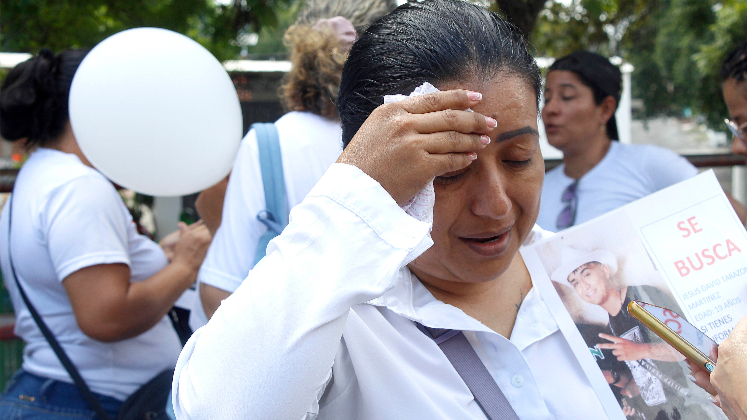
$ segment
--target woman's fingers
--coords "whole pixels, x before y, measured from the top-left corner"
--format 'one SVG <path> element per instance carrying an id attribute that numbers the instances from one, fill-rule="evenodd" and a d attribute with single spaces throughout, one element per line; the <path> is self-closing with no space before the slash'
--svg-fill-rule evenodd
<path id="1" fill-rule="evenodd" d="M 476 152 L 484 148 L 490 143 L 490 139 L 487 135 L 473 134 L 466 134 L 454 131 L 435 133 L 421 136 L 424 150 L 431 154 L 462 153 Z"/>
<path id="2" fill-rule="evenodd" d="M 492 119 L 478 113 L 464 111 L 480 102 L 482 96 L 478 93 L 462 90 L 454 90 L 427 94 L 380 106 L 368 117 L 340 156 L 337 162 L 354 165 L 379 182 L 399 204 L 407 202 L 435 176 L 462 169 L 477 158 L 476 152 L 486 147 L 490 140 L 486 135 L 498 124 Z"/>
<path id="3" fill-rule="evenodd" d="M 710 375 L 704 368 L 699 366 L 692 361 L 686 360 L 691 370 L 690 380 L 710 394 L 712 395 L 716 395 L 716 391 L 710 382 Z"/>
<path id="4" fill-rule="evenodd" d="M 205 223 L 204 220 L 201 219 L 189 225 L 185 225 L 184 229 L 187 230 L 191 230 L 200 229 L 203 225 L 204 227 Z"/>
<path id="5" fill-rule="evenodd" d="M 396 103 L 411 114 L 422 114 L 440 111 L 449 109 L 462 110 L 470 108 L 479 102 L 482 98 L 481 93 L 464 90 L 451 90 L 447 91 L 429 93 L 422 95 L 408 98 Z"/>
<path id="6" fill-rule="evenodd" d="M 434 170 L 434 175 L 437 176 L 450 172 L 461 170 L 471 164 L 477 157 L 476 153 L 472 152 L 467 153 L 451 153 L 436 155 L 432 155 Z"/>
<path id="7" fill-rule="evenodd" d="M 498 125 L 495 119 L 467 110 L 477 104 L 481 99 L 481 94 L 464 90 L 454 90 L 442 92 L 435 92 L 414 97 L 386 106 L 399 107 L 410 114 L 408 123 L 414 132 L 425 134 L 447 131 L 455 131 L 465 133 L 475 133 L 484 134 L 488 133 Z"/>
<path id="8" fill-rule="evenodd" d="M 413 118 L 412 129 L 416 132 L 423 134 L 450 131 L 455 131 L 463 133 L 473 133 L 486 134 L 491 132 L 497 125 L 496 120 L 479 113 L 462 110 L 449 109 L 423 114 L 410 114 Z"/>

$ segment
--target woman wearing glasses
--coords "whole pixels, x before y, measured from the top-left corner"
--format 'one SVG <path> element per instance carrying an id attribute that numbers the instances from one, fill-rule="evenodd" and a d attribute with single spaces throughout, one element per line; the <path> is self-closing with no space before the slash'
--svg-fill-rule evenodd
<path id="1" fill-rule="evenodd" d="M 723 81 L 722 90 L 724 98 L 729 114 L 729 119 L 725 122 L 733 135 L 733 140 L 732 147 L 733 153 L 747 157 L 747 142 L 745 138 L 747 135 L 747 41 L 730 53 L 722 66 L 721 74 Z"/>
<path id="2" fill-rule="evenodd" d="M 594 218 L 628 203 L 697 174 L 697 169 L 685 159 L 666 149 L 648 145 L 620 144 L 614 113 L 619 103 L 621 90 L 621 72 L 608 59 L 590 52 L 578 51 L 555 61 L 548 71 L 544 94 L 545 101 L 542 116 L 549 143 L 563 152 L 563 163 L 547 173 L 542 192 L 542 200 L 537 223 L 546 230 L 559 231 Z"/>
<path id="3" fill-rule="evenodd" d="M 690 363 L 696 383 L 715 396 L 717 402 L 730 420 L 747 420 L 747 351 L 747 318 L 743 318 L 726 339 L 719 345 L 717 365 L 710 377 L 706 371 L 694 364 Z M 722 91 L 729 115 L 726 123 L 733 135 L 733 152 L 747 158 L 747 145 L 745 138 L 747 127 L 747 41 L 728 54 L 721 69 Z"/>

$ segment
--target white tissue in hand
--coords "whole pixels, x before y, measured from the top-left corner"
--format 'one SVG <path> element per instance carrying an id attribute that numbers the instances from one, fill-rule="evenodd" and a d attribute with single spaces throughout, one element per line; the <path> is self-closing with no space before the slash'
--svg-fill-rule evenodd
<path id="1" fill-rule="evenodd" d="M 413 92 L 406 96 L 401 94 L 391 95 L 384 95 L 384 104 L 401 101 L 410 97 L 419 96 L 428 93 L 436 92 L 440 91 L 431 84 L 425 81 L 421 86 L 417 87 Z"/>
<path id="2" fill-rule="evenodd" d="M 405 212 L 411 216 L 421 221 L 428 223 L 432 225 L 433 221 L 433 211 L 435 200 L 435 193 L 432 179 L 419 193 L 404 205 L 402 207 Z"/>
<path id="3" fill-rule="evenodd" d="M 435 200 L 435 193 L 432 179 L 419 193 L 405 204 L 401 207 L 407 214 L 421 221 L 428 223 L 432 225 L 433 221 L 433 211 Z M 409 96 L 401 95 L 384 95 L 384 104 L 401 101 L 409 97 L 417 96 L 427 93 L 440 91 L 429 83 L 425 82 L 414 90 Z"/>

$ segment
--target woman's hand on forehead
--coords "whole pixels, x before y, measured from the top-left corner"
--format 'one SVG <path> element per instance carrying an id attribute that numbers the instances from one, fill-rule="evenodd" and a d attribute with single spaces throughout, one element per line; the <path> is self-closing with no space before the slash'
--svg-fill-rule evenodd
<path id="1" fill-rule="evenodd" d="M 482 100 L 481 93 L 464 90 L 452 90 L 426 94 L 379 106 L 372 112 L 336 162 L 354 165 L 380 183 L 399 205 L 404 204 L 436 176 L 462 169 L 477 158 L 476 152 L 485 148 L 490 141 L 488 134 L 498 125 L 494 119 L 475 112 L 467 111 Z"/>

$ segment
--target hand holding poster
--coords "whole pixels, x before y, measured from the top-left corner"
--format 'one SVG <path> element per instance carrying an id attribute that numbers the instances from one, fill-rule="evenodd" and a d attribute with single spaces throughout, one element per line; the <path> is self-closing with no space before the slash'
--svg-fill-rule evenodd
<path id="1" fill-rule="evenodd" d="M 724 419 L 723 413 L 709 402 L 707 393 L 686 379 L 689 370 L 683 356 L 627 313 L 627 305 L 633 299 L 672 309 L 674 322 L 678 313 L 718 342 L 723 341 L 739 319 L 747 313 L 747 288 L 745 282 L 747 270 L 747 235 L 711 171 L 666 189 L 526 248 L 521 251 L 536 287 L 543 297 L 611 418 L 660 419 Z"/>

